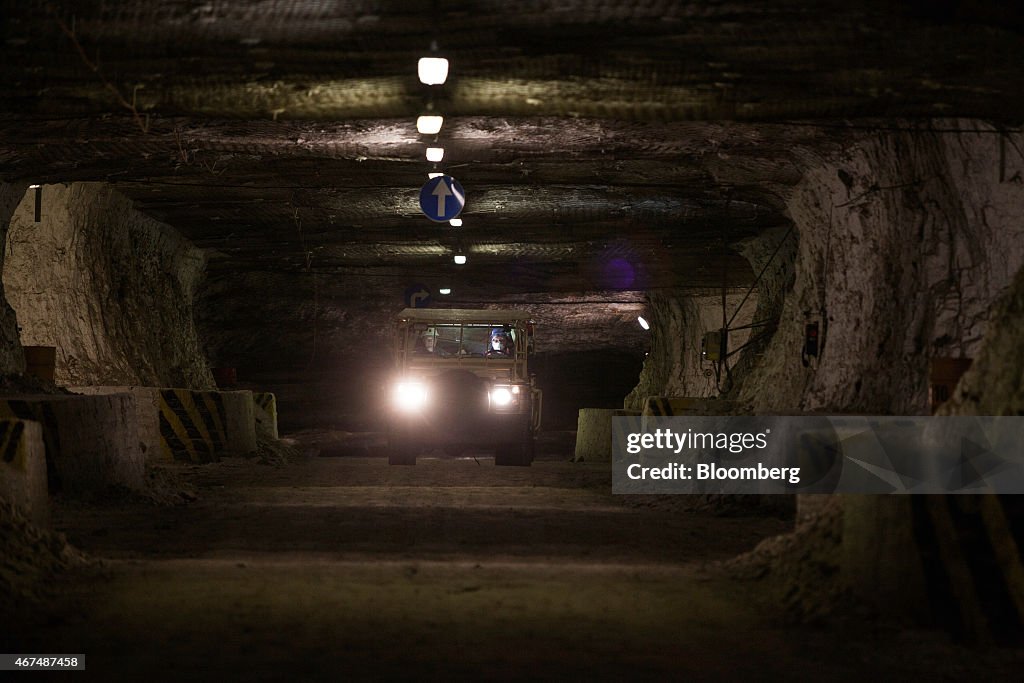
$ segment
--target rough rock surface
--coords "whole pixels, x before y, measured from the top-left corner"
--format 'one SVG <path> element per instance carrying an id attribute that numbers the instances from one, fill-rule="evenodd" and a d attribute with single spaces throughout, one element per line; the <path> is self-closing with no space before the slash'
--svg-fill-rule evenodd
<path id="1" fill-rule="evenodd" d="M 1024 186 L 1020 181 L 1024 160 L 1024 135 L 1004 133 L 972 121 L 944 121 L 917 132 L 897 131 L 864 138 L 835 157 L 808 158 L 804 178 L 786 200 L 800 240 L 792 263 L 793 285 L 785 293 L 778 330 L 759 360 L 743 378 L 738 394 L 746 409 L 761 412 L 813 411 L 888 414 L 926 414 L 929 359 L 939 357 L 977 357 L 944 411 L 963 414 L 1020 414 L 1024 406 L 1020 346 L 1024 333 L 1024 272 L 1008 290 L 1024 259 L 1024 229 L 1018 208 L 1024 204 Z M 730 573 L 764 581 L 765 590 L 794 618 L 804 620 L 820 617 L 844 602 L 848 587 L 860 583 L 856 568 L 844 565 L 841 501 L 839 497 L 799 522 L 795 533 L 772 539 L 726 566 Z M 801 361 L 804 324 L 813 320 L 824 324 L 822 355 L 805 367 Z M 877 546 L 907 533 L 912 519 L 896 516 Z M 888 501 L 866 499 L 860 504 L 881 505 Z"/>
<path id="2" fill-rule="evenodd" d="M 34 197 L 28 193 L 13 215 L 7 235 L 3 278 L 8 300 L 18 314 L 22 345 L 57 346 L 55 378 L 59 385 L 108 384 L 138 384 L 203 388 L 213 384 L 201 352 L 192 316 L 192 299 L 204 268 L 204 255 L 173 230 L 135 211 L 130 201 L 105 184 L 76 183 L 69 186 L 44 185 L 41 222 L 34 222 Z"/>
<path id="3" fill-rule="evenodd" d="M 959 383 L 950 400 L 939 409 L 939 414 L 963 415 L 1024 415 L 1024 355 L 1021 351 L 1024 346 L 1024 267 L 1018 273 L 1012 287 L 996 306 L 985 340 L 983 349 Z"/>
<path id="4" fill-rule="evenodd" d="M 751 551 L 721 564 L 720 568 L 729 575 L 740 579 L 760 582 L 757 594 L 766 602 L 781 606 L 785 619 L 800 622 L 812 621 L 826 616 L 848 601 L 849 593 L 841 578 L 842 505 L 840 499 L 832 498 L 814 515 L 799 523 L 793 533 L 769 538 L 761 542 Z"/>
<path id="5" fill-rule="evenodd" d="M 284 431 L 312 425 L 337 425 L 341 416 L 356 413 L 381 399 L 381 378 L 375 369 L 389 366 L 390 322 L 401 307 L 401 292 L 390 292 L 391 309 L 387 307 L 388 300 L 374 278 L 345 278 L 303 273 L 235 272 L 213 276 L 204 284 L 196 313 L 207 355 L 214 367 L 235 367 L 240 386 L 272 392 L 277 396 L 279 424 Z M 278 323 L 272 331 L 266 328 L 267 319 Z"/>
<path id="6" fill-rule="evenodd" d="M 11 374 L 24 372 L 25 360 L 18 334 L 16 316 L 5 295 L 3 284 L 0 282 L 0 374 Z M 0 183 L 0 241 L 6 244 L 6 237 L 11 217 L 25 194 L 26 184 L 16 184 Z M 5 249 L 0 255 L 0 268 L 2 268 Z"/>
<path id="7" fill-rule="evenodd" d="M 654 291 L 650 297 L 652 344 L 637 385 L 624 401 L 625 408 L 637 410 L 642 409 L 645 398 L 651 395 L 705 397 L 716 396 L 729 389 L 730 375 L 723 371 L 717 379 L 713 364 L 701 357 L 701 344 L 704 333 L 722 328 L 723 308 L 721 294 L 708 294 L 700 296 Z M 757 306 L 758 296 L 754 292 L 743 302 L 743 293 L 731 293 L 726 295 L 725 308 L 728 318 L 734 318 L 729 329 L 750 324 Z M 729 348 L 734 351 L 744 344 L 752 333 L 748 329 L 730 334 Z M 739 356 L 728 360 L 727 365 L 731 367 L 738 361 Z M 742 301 L 744 306 L 736 312 Z"/>
<path id="8" fill-rule="evenodd" d="M 787 295 L 793 285 L 795 256 L 799 240 L 795 225 L 791 224 L 767 231 L 758 237 L 744 241 L 737 246 L 738 251 L 750 262 L 755 276 L 753 291 L 756 295 L 756 308 L 750 318 L 759 325 L 751 329 L 749 347 L 736 359 L 732 369 L 733 378 L 741 378 L 750 372 L 761 360 L 774 335 Z M 739 382 L 733 382 L 726 390 L 727 397 L 732 398 L 740 389 Z"/>
<path id="9" fill-rule="evenodd" d="M 85 556 L 69 544 L 63 535 L 44 531 L 33 525 L 7 501 L 0 499 L 0 614 L 5 616 L 12 611 L 29 607 L 45 598 L 47 581 L 55 574 L 86 563 Z"/>
<path id="10" fill-rule="evenodd" d="M 754 411 L 800 410 L 916 414 L 926 413 L 928 364 L 932 357 L 972 357 L 978 354 L 992 302 L 1003 292 L 1024 260 L 1024 226 L 1019 219 L 1019 207 L 1024 204 L 1024 186 L 1019 181 L 1024 157 L 1011 151 L 1024 149 L 1024 134 L 1005 133 L 975 121 L 935 121 L 930 127 L 866 136 L 835 157 L 810 160 L 803 180 L 788 198 L 788 208 L 799 234 L 793 290 L 785 297 L 779 329 L 766 350 L 764 360 L 748 376 L 740 396 Z M 804 322 L 827 322 L 821 355 L 806 368 L 800 362 Z"/>

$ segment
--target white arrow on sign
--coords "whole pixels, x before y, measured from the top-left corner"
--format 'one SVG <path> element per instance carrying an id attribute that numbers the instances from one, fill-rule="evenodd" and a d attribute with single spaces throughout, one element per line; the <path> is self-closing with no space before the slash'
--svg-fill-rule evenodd
<path id="1" fill-rule="evenodd" d="M 451 196 L 452 192 L 449 188 L 447 183 L 442 179 L 435 187 L 432 192 L 437 198 L 437 216 L 445 216 L 446 197 Z"/>
<path id="2" fill-rule="evenodd" d="M 421 289 L 413 294 L 410 299 L 413 308 L 417 307 L 420 302 L 425 300 L 429 298 L 430 294 L 426 291 Z"/>

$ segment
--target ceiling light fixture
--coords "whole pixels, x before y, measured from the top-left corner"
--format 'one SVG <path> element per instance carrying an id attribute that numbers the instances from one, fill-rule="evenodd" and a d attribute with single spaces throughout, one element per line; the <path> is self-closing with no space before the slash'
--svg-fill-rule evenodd
<path id="1" fill-rule="evenodd" d="M 34 192 L 34 222 L 38 223 L 41 222 L 42 184 L 32 184 L 28 187 Z"/>
<path id="2" fill-rule="evenodd" d="M 464 224 L 461 218 L 454 218 L 450 220 L 450 225 L 453 227 L 460 227 Z"/>
<path id="3" fill-rule="evenodd" d="M 451 289 L 449 288 L 440 288 L 439 290 L 439 294 L 443 295 L 447 295 L 451 294 Z"/>
<path id="4" fill-rule="evenodd" d="M 437 115 L 422 115 L 417 118 L 416 126 L 419 133 L 426 135 L 433 135 L 439 133 L 444 121 L 443 116 Z"/>
<path id="5" fill-rule="evenodd" d="M 448 59 L 435 57 L 425 57 L 418 60 L 418 73 L 420 82 L 426 85 L 440 85 L 444 84 L 447 78 L 449 67 Z"/>
<path id="6" fill-rule="evenodd" d="M 439 172 L 429 172 L 428 175 L 428 179 L 432 179 L 444 175 L 443 173 Z"/>
<path id="7" fill-rule="evenodd" d="M 435 163 L 439 162 L 443 159 L 444 155 L 444 149 L 436 147 L 428 147 L 426 150 L 426 158 L 427 160 Z"/>
<path id="8" fill-rule="evenodd" d="M 642 329 L 646 330 L 650 330 L 650 325 L 643 316 L 638 316 L 637 320 Z"/>
<path id="9" fill-rule="evenodd" d="M 454 263 L 457 265 L 462 265 L 466 264 L 467 260 L 467 256 L 460 254 L 454 255 Z"/>

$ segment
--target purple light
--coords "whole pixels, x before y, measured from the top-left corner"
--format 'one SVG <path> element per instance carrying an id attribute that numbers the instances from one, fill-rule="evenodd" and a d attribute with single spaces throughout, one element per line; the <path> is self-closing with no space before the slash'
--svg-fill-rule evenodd
<path id="1" fill-rule="evenodd" d="M 626 260 L 622 258 L 614 258 L 607 262 L 604 269 L 605 281 L 607 285 L 613 288 L 624 289 L 628 289 L 634 284 L 635 278 L 635 272 L 633 266 Z"/>

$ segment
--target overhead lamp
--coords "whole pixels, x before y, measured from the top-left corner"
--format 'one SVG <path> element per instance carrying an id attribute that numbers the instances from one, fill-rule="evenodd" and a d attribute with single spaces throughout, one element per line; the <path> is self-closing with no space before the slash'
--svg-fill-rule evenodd
<path id="1" fill-rule="evenodd" d="M 444 149 L 436 147 L 428 147 L 426 150 L 426 160 L 433 162 L 439 162 L 443 159 L 444 155 Z"/>
<path id="2" fill-rule="evenodd" d="M 440 295 L 447 295 L 451 294 L 451 289 L 449 288 L 441 288 L 438 290 Z"/>
<path id="3" fill-rule="evenodd" d="M 637 320 L 642 329 L 646 330 L 650 330 L 650 325 L 643 316 L 638 316 Z"/>
<path id="4" fill-rule="evenodd" d="M 454 263 L 457 265 L 462 265 L 466 264 L 467 260 L 467 256 L 460 254 L 454 255 Z"/>
<path id="5" fill-rule="evenodd" d="M 41 222 L 42 184 L 32 184 L 28 187 L 34 191 L 34 222 L 38 223 Z"/>
<path id="6" fill-rule="evenodd" d="M 426 85 L 440 85 L 445 83 L 448 73 L 449 65 L 447 59 L 438 57 L 425 57 L 418 60 L 418 73 L 420 82 Z"/>
<path id="7" fill-rule="evenodd" d="M 432 179 L 444 175 L 442 172 L 428 172 L 428 179 Z"/>
<path id="8" fill-rule="evenodd" d="M 419 134 L 429 135 L 438 134 L 443 124 L 443 116 L 437 115 L 422 115 L 417 118 L 416 124 Z"/>
<path id="9" fill-rule="evenodd" d="M 454 227 L 460 227 L 464 224 L 461 218 L 454 218 L 449 221 L 451 226 Z"/>

